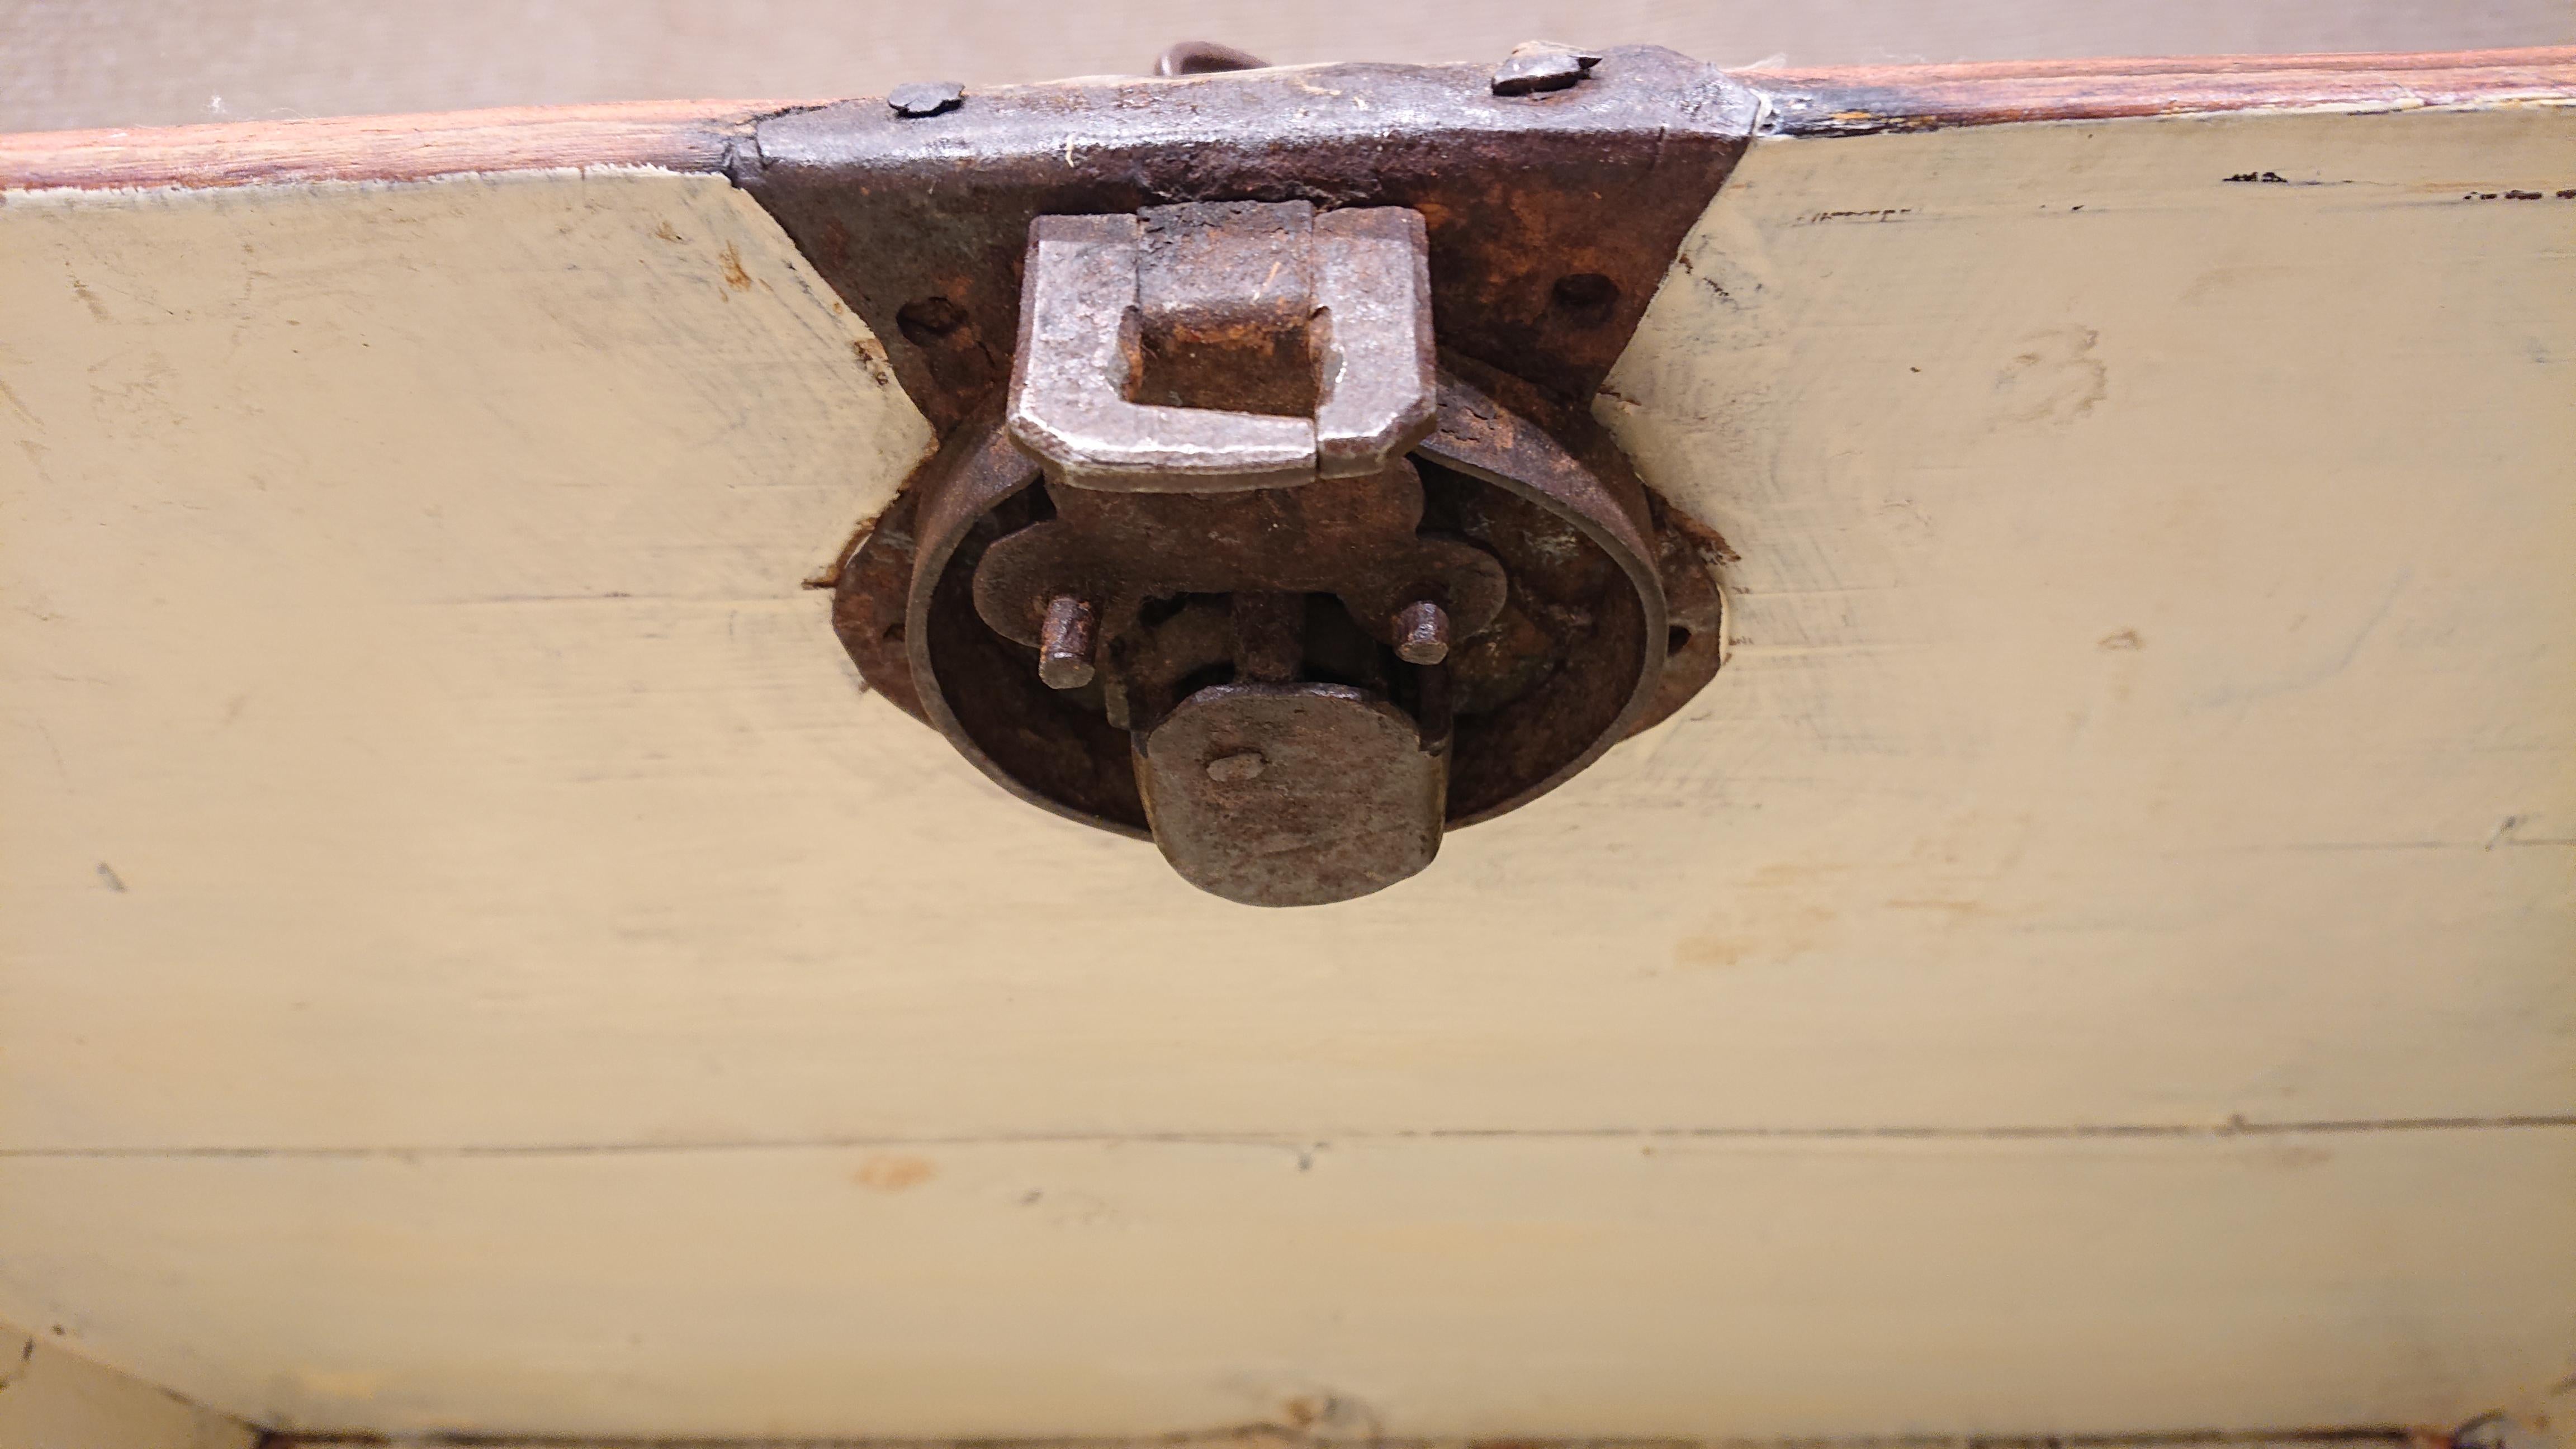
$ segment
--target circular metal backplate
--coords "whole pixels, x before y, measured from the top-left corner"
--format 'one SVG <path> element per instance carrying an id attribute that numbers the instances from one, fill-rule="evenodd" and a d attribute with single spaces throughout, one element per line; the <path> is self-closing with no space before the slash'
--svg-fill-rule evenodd
<path id="1" fill-rule="evenodd" d="M 1452 655 L 1458 711 L 1448 763 L 1448 826 L 1470 824 L 1524 804 L 1578 772 L 1625 735 L 1672 712 L 1713 675 L 1721 647 L 1720 596 L 1707 568 L 1724 546 L 1648 496 L 1624 457 L 1596 425 L 1509 376 L 1450 358 L 1440 374 L 1438 427 L 1415 451 L 1438 525 L 1489 547 L 1513 573 L 1513 607 Z M 1149 834 L 1129 732 L 1110 723 L 1095 697 L 1046 687 L 1030 648 L 997 635 L 976 613 L 972 579 L 985 547 L 1047 516 L 1039 470 L 990 417 L 964 424 L 843 562 L 836 585 L 835 628 L 865 677 L 892 702 L 925 720 L 1006 789 L 1050 811 L 1134 837 Z"/>

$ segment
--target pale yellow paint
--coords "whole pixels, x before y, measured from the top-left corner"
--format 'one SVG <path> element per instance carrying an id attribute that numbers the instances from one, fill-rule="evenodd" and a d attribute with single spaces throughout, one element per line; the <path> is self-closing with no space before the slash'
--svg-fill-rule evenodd
<path id="1" fill-rule="evenodd" d="M 250 1426 L 179 1399 L 166 1391 L 86 1361 L 47 1343 L 43 1337 L 0 1324 L 0 1449 L 255 1449 L 259 1434 Z"/>
<path id="2" fill-rule="evenodd" d="M 1652 480 L 1727 533 L 1736 640 L 1728 672 L 1684 714 L 1534 807 L 1453 837 L 1428 875 L 1347 906 L 1257 914 L 1189 892 L 1144 848 L 1033 813 L 855 683 L 804 580 L 887 493 L 924 433 L 861 358 L 870 346 L 758 213 L 716 180 L 634 175 L 7 202 L 0 215 L 0 1207 L 0 1313 L 73 1315 L 84 1350 L 263 1423 L 612 1433 L 1137 1433 L 1324 1413 L 1351 1434 L 2085 1432 L 2459 1419 L 2565 1374 L 2576 1306 L 2576 931 L 2575 202 L 2462 202 L 2462 191 L 2576 186 L 2576 115 L 2534 109 L 2481 115 L 2252 116 L 1760 144 L 1717 202 L 1603 403 Z"/>
<path id="3" fill-rule="evenodd" d="M 900 1190 L 870 1181 L 870 1148 L 413 1159 L 45 1160 L 0 1171 L 13 1270 L 78 1306 L 77 1331 L 104 1348 L 149 1342 L 169 1381 L 290 1426 L 698 1435 L 1044 1436 L 1320 1420 L 1327 1435 L 1793 1436 L 1964 1430 L 2036 1434 L 2103 1425 L 2175 1429 L 2462 1421 L 2565 1373 L 2567 1285 L 2576 1284 L 2576 1158 L 2528 1128 L 2159 1140 L 1878 1142 L 1355 1138 L 1306 1148 L 1282 1142 L 976 1142 L 914 1148 L 928 1173 Z"/>

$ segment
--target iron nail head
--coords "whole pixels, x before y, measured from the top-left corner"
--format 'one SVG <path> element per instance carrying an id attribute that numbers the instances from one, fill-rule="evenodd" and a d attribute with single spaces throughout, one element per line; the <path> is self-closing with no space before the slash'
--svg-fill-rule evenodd
<path id="1" fill-rule="evenodd" d="M 962 104 L 964 89 L 961 83 L 950 81 L 908 83 L 894 88 L 887 97 L 888 106 L 898 115 L 909 118 L 919 118 L 933 116 L 955 109 Z"/>
<path id="2" fill-rule="evenodd" d="M 1517 45 L 1492 76 L 1492 93 L 1498 96 L 1516 96 L 1569 88 L 1580 82 L 1603 57 L 1597 53 L 1556 42 L 1532 41 Z"/>

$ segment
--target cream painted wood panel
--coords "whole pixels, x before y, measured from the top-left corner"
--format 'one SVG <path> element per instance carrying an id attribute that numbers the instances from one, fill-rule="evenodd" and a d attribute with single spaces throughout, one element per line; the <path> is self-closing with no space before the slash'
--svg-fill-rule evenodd
<path id="1" fill-rule="evenodd" d="M 758 214 L 714 179 L 645 176 L 27 199 L 10 205 L 0 622 L 0 961 L 10 998 L 0 1128 L 16 1148 L 591 1144 L 1033 1133 L 2043 1125 L 2515 1115 L 2566 1110 L 2576 928 L 2565 894 L 2576 815 L 2576 583 L 2568 204 L 2459 202 L 2569 165 L 2569 115 L 2255 117 L 1766 144 L 1726 191 L 1616 384 L 1649 472 L 1735 539 L 1739 645 L 1730 672 L 1688 714 L 1536 806 L 1454 837 L 1439 870 L 1366 902 L 1254 915 L 1180 889 L 1152 852 L 1021 808 L 852 679 L 806 579 L 891 485 L 920 430 L 851 354 L 855 333 Z M 2339 186 L 2223 184 L 2232 167 L 2317 176 Z M 1911 207 L 1897 222 L 1809 216 Z"/>
<path id="2" fill-rule="evenodd" d="M 973 1143 L 913 1150 L 688 1151 L 467 1159 L 22 1160 L 0 1165 L 0 1230 L 14 1274 L 52 1281 L 84 1340 L 148 1355 L 166 1383 L 273 1424 L 636 1434 L 979 1436 L 1139 1433 L 1306 1420 L 1330 1436 L 2047 1433 L 2463 1421 L 2565 1373 L 2568 1287 L 2576 1278 L 2576 1128 L 2078 1142 L 1433 1141 Z"/>
<path id="3" fill-rule="evenodd" d="M 1431 874 L 1347 906 L 1257 914 L 1189 892 L 1146 849 L 1028 811 L 856 683 L 805 585 L 928 442 L 859 330 L 756 209 L 715 178 L 621 171 L 183 193 L 11 193 L 0 214 L 0 1316 L 71 1323 L 83 1351 L 266 1423 L 600 1433 L 1116 1434 L 1323 1415 L 1351 1434 L 2086 1432 L 2460 1419 L 2552 1382 L 2576 1347 L 2576 895 L 2576 265 L 2576 113 L 2540 106 L 2475 114 L 2255 115 L 1762 143 L 1717 200 L 1601 405 L 1654 481 L 1727 534 L 1734 657 L 1701 701 L 1542 803 L 1452 838 Z"/>
<path id="4" fill-rule="evenodd" d="M 83 1360 L 25 1332 L 0 1324 L 0 1449 L 256 1449 L 259 1433 L 244 1423 L 187 1402 L 161 1389 Z"/>

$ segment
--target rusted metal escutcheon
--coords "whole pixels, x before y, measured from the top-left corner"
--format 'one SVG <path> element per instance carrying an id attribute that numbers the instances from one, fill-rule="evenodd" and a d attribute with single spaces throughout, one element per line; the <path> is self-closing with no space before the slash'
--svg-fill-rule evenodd
<path id="1" fill-rule="evenodd" d="M 947 437 L 843 560 L 835 578 L 834 627 L 865 677 L 1013 793 L 1064 816 L 1155 841 L 1184 880 L 1234 902 L 1287 906 L 1349 901 L 1429 867 L 1446 832 L 1530 802 L 1693 694 L 1720 662 L 1724 602 L 1709 571 L 1724 545 L 1651 496 L 1589 412 L 1590 398 L 1699 207 L 1739 151 L 1752 114 L 1729 82 L 1660 52 L 1551 49 L 1491 74 L 1375 67 L 1336 71 L 1324 110 L 1313 77 L 1226 71 L 1248 56 L 1184 56 L 1164 66 L 1189 78 L 1110 94 L 1009 92 L 904 123 L 849 110 L 764 125 L 737 172 L 886 343 L 898 378 Z M 898 224 L 909 174 L 940 175 L 937 212 Z M 1163 125 L 1210 128 L 1187 146 L 1129 152 L 1130 141 Z M 1387 150 L 1378 118 L 1390 107 L 1422 121 L 1411 143 Z M 1628 200 L 1603 210 L 1610 177 Z"/>
<path id="2" fill-rule="evenodd" d="M 1505 596 L 1489 618 L 1476 598 L 1440 605 L 1446 638 L 1436 661 L 1418 664 L 1428 612 L 1407 607 L 1377 633 L 1335 592 L 1273 586 L 1318 582 L 1260 574 L 1242 591 L 1214 592 L 1206 530 L 1189 513 L 1217 503 L 1268 509 L 1342 486 L 1328 481 L 1239 494 L 1092 494 L 1113 506 L 1181 509 L 1178 520 L 1135 519 L 1138 539 L 1162 539 L 1176 580 L 1059 611 L 1090 620 L 1081 673 L 1057 665 L 1050 679 L 1045 617 L 999 630 L 979 607 L 979 593 L 1032 599 L 1050 584 L 1002 585 L 1024 576 L 1014 556 L 1064 522 L 1038 464 L 1008 438 L 998 410 L 962 428 L 842 564 L 834 622 L 854 661 L 884 696 L 923 718 L 1005 789 L 1048 810 L 1126 835 L 1156 837 L 1184 877 L 1230 899 L 1260 904 L 1315 904 L 1376 890 L 1421 870 L 1444 832 L 1520 806 L 1570 777 L 1660 707 L 1670 708 L 1706 677 L 1666 681 L 1670 624 L 1658 559 L 1707 583 L 1696 556 L 1657 527 L 1652 503 L 1609 441 L 1580 417 L 1546 417 L 1545 400 L 1509 379 L 1453 358 L 1440 374 L 1435 428 L 1409 459 L 1424 501 L 1415 543 L 1447 539 L 1502 571 Z M 1244 686 L 1355 691 L 1376 719 L 1407 718 L 1417 762 L 1339 704 L 1258 717 L 1276 749 L 1304 763 L 1257 792 L 1216 793 L 1245 763 L 1224 763 L 1180 797 L 1163 785 L 1155 763 L 1224 720 L 1245 728 L 1257 712 L 1209 692 Z M 1267 809 L 1272 825 L 1227 845 L 1217 835 Z M 1422 790 L 1437 791 L 1436 830 L 1422 829 Z M 1245 841 L 1299 842 L 1267 853 Z M 1171 751 L 1155 742 L 1179 721 Z M 1341 771 L 1305 767 L 1335 757 Z"/>

